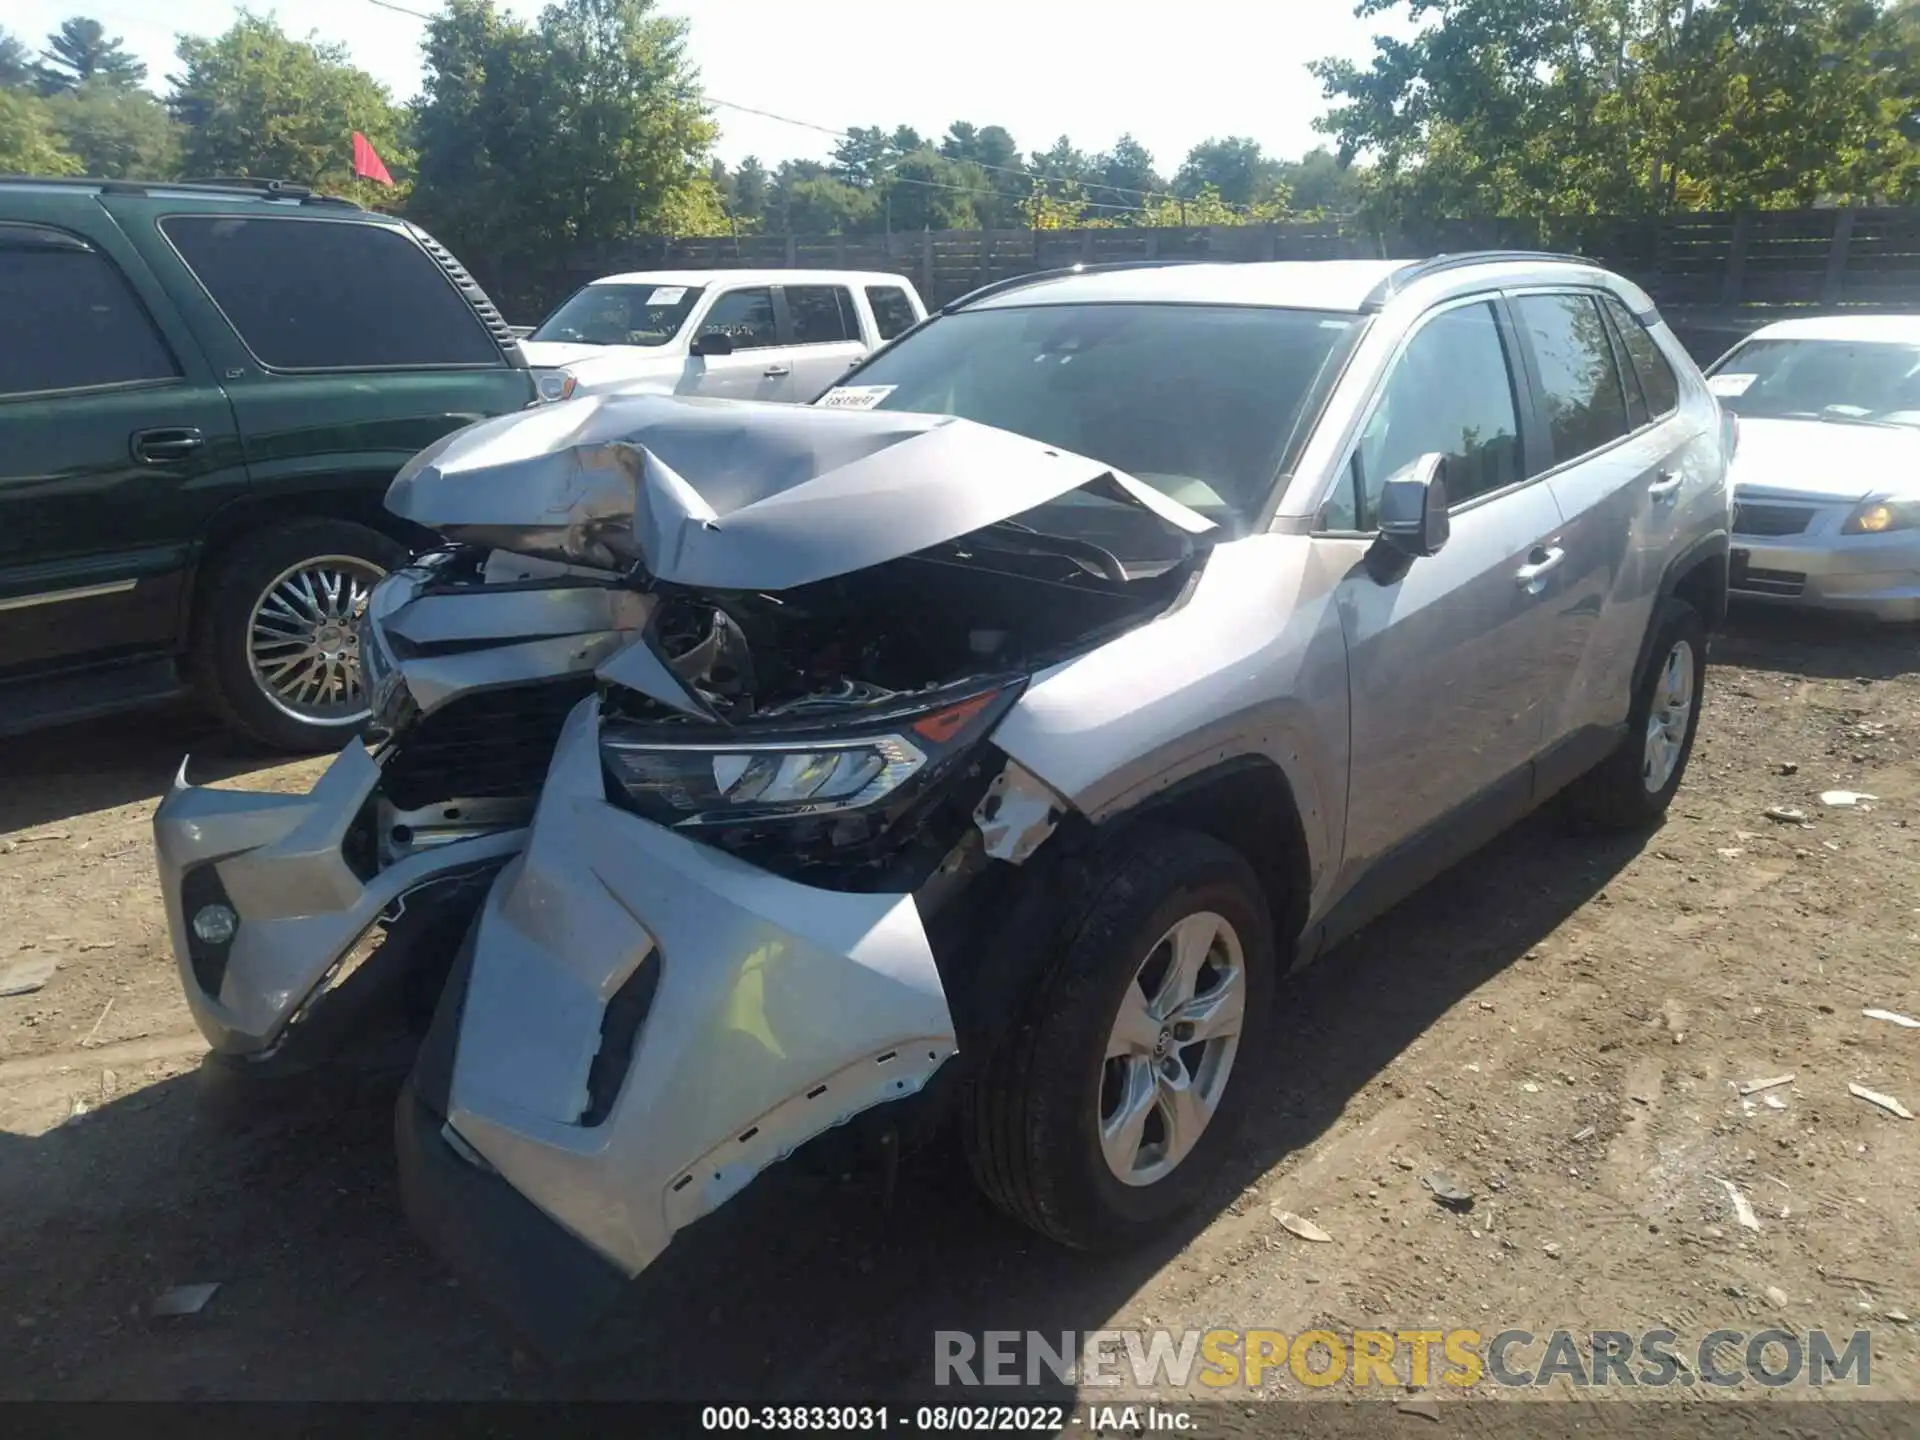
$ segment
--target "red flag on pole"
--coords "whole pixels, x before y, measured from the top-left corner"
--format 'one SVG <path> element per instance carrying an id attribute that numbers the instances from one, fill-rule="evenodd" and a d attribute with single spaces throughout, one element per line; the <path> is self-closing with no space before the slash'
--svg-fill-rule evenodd
<path id="1" fill-rule="evenodd" d="M 394 183 L 384 164 L 365 135 L 357 130 L 352 133 L 352 167 L 355 175 L 391 187 Z"/>

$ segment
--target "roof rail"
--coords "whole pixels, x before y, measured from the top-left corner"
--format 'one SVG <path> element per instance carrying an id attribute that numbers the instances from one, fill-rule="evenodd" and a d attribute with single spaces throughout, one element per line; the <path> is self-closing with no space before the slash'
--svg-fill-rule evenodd
<path id="1" fill-rule="evenodd" d="M 1598 263 L 1589 257 L 1553 252 L 1510 249 L 1491 249 L 1444 254 L 1409 263 L 1389 276 L 1373 289 L 1362 303 L 1361 310 L 1375 313 L 1418 280 L 1451 270 L 1481 264 L 1509 262 L 1545 261 L 1576 264 L 1598 268 Z"/>
<path id="2" fill-rule="evenodd" d="M 1014 276 L 978 288 L 940 307 L 938 313 L 949 314 L 985 298 L 1015 290 L 1047 280 L 1082 274 L 1115 272 L 1210 263 L 1204 260 L 1188 259 L 1101 262 L 1089 265 L 1082 263 Z"/>
<path id="3" fill-rule="evenodd" d="M 348 198 L 314 191 L 309 187 L 277 179 L 260 177 L 217 177 L 189 180 L 148 180 L 89 177 L 51 177 L 20 175 L 0 175 L 0 183 L 25 184 L 94 190 L 103 194 L 146 195 L 156 192 L 178 191 L 256 195 L 265 198 L 295 199 L 303 203 L 336 204 L 359 208 L 356 202 Z"/>

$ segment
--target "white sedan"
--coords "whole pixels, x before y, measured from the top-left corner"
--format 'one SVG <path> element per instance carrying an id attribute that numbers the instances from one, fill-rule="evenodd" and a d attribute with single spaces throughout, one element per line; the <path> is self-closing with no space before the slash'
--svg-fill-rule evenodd
<path id="1" fill-rule="evenodd" d="M 1787 321 L 1760 329 L 1710 368 L 1707 379 L 1723 408 L 1737 416 L 1738 444 L 1732 471 L 1735 511 L 1730 587 L 1736 595 L 1896 621 L 1920 621 L 1920 316 L 1858 316 Z"/>

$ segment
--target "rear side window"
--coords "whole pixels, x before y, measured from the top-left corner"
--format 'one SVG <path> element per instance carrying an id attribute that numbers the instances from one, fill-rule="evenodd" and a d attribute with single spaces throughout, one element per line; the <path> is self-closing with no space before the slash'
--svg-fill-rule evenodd
<path id="1" fill-rule="evenodd" d="M 1602 316 L 1591 295 L 1570 293 L 1521 296 L 1516 302 L 1521 324 L 1530 339 L 1540 373 L 1555 462 L 1560 464 L 1601 447 L 1629 433 L 1631 428 L 1623 385 Z"/>
<path id="2" fill-rule="evenodd" d="M 911 303 L 903 290 L 889 286 L 871 286 L 866 288 L 865 294 L 873 313 L 879 338 L 884 341 L 898 336 L 917 322 Z"/>
<path id="3" fill-rule="evenodd" d="M 162 230 L 260 362 L 271 369 L 297 370 L 499 365 L 506 363 L 482 323 L 436 263 L 403 233 L 378 224 L 229 216 L 173 216 L 161 221 Z"/>
<path id="4" fill-rule="evenodd" d="M 15 395 L 172 379 L 180 374 L 173 357 L 124 277 L 110 260 L 73 239 L 50 231 L 41 236 L 24 229 L 16 239 L 0 226 L 0 395 Z"/>
<path id="5" fill-rule="evenodd" d="M 1430 452 L 1447 456 L 1447 493 L 1451 505 L 1509 485 L 1521 479 L 1519 428 L 1510 365 L 1492 306 L 1479 302 L 1443 312 L 1419 329 L 1398 359 L 1353 456 L 1353 494 L 1336 493 L 1327 512 L 1329 529 L 1374 529 L 1377 504 L 1384 481 Z"/>
<path id="6" fill-rule="evenodd" d="M 793 286 L 784 287 L 793 333 L 793 343 L 797 345 L 840 342 L 858 338 L 858 329 L 852 322 L 851 295 L 839 286 Z"/>
<path id="7" fill-rule="evenodd" d="M 1607 296 L 1604 301 L 1620 334 L 1651 416 L 1657 419 L 1676 410 L 1679 400 L 1678 380 L 1668 360 L 1646 329 L 1620 302 Z"/>

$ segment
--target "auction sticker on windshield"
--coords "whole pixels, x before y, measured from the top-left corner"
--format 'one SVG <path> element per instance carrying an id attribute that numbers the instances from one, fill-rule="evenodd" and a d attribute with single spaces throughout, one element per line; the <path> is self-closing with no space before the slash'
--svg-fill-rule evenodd
<path id="1" fill-rule="evenodd" d="M 1724 373 L 1707 377 L 1710 392 L 1717 396 L 1738 397 L 1744 394 L 1759 377 L 1754 373 Z"/>
<path id="2" fill-rule="evenodd" d="M 646 303 L 658 306 L 670 306 L 679 304 L 683 301 L 688 287 L 680 286 L 663 286 L 654 288 Z"/>
<path id="3" fill-rule="evenodd" d="M 827 408 L 857 410 L 868 410 L 877 406 L 897 387 L 893 385 L 875 385 L 873 386 L 837 387 L 828 391 L 816 403 L 817 408 Z"/>

